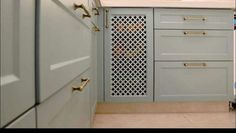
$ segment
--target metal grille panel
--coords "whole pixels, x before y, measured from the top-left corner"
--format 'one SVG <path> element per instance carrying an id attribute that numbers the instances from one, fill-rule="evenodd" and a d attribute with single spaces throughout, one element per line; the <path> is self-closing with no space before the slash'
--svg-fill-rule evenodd
<path id="1" fill-rule="evenodd" d="M 110 65 L 111 71 L 111 88 L 110 93 L 111 97 L 143 97 L 147 96 L 147 41 L 146 20 L 146 16 L 112 16 L 111 19 L 111 67 Z"/>

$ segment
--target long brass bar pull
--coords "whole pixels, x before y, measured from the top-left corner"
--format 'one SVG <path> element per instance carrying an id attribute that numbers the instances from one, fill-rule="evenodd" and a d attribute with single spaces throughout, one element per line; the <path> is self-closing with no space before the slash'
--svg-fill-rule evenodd
<path id="1" fill-rule="evenodd" d="M 109 25 L 108 22 L 109 24 L 108 19 L 109 10 L 107 8 L 105 11 L 105 27 L 108 28 L 109 28 Z"/>
<path id="2" fill-rule="evenodd" d="M 205 17 L 201 17 L 189 16 L 185 16 L 187 17 L 183 17 L 184 22 L 185 21 L 192 20 L 199 20 L 206 21 L 208 19 Z"/>
<path id="3" fill-rule="evenodd" d="M 86 78 L 88 79 L 81 79 L 81 83 L 82 82 L 80 86 L 74 86 L 72 87 L 72 91 L 81 91 L 81 92 L 85 89 L 86 85 L 90 82 L 90 79 Z"/>
<path id="4" fill-rule="evenodd" d="M 93 15 L 98 15 L 96 16 L 100 15 L 99 10 L 98 8 L 92 8 L 93 11 L 95 11 L 97 12 Z"/>
<path id="5" fill-rule="evenodd" d="M 91 18 L 91 14 L 89 12 L 83 4 L 78 5 L 74 3 L 74 10 L 77 10 L 79 8 L 84 10 L 85 14 L 83 14 L 83 19 L 86 17 Z"/>
<path id="6" fill-rule="evenodd" d="M 184 63 L 184 65 L 183 63 L 184 67 L 206 67 L 208 65 L 205 63 Z"/>
<path id="7" fill-rule="evenodd" d="M 192 35 L 205 35 L 203 36 L 207 35 L 207 33 L 203 31 L 184 31 L 183 34 L 187 36 Z"/>

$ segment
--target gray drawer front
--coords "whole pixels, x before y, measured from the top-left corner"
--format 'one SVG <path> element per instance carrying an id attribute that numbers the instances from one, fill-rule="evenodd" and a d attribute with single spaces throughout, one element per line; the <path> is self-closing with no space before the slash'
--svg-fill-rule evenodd
<path id="1" fill-rule="evenodd" d="M 72 8 L 73 2 L 74 0 L 60 0 L 62 4 L 56 0 L 41 0 L 39 5 L 40 10 L 39 15 L 40 19 L 39 24 L 39 46 L 38 50 L 39 72 L 38 76 L 39 80 L 39 102 L 42 102 L 58 91 L 66 84 L 75 78 L 83 72 L 90 67 L 91 57 L 91 47 L 92 49 L 91 40 L 91 35 L 92 31 L 79 20 L 68 13 L 64 6 Z M 86 0 L 79 0 L 76 4 L 80 4 L 84 1 L 86 6 Z"/>
<path id="2" fill-rule="evenodd" d="M 155 9 L 155 28 L 162 29 L 233 29 L 233 20 L 232 22 L 233 16 L 233 11 L 231 10 L 219 10 L 199 9 Z"/>
<path id="3" fill-rule="evenodd" d="M 200 101 L 213 100 L 211 101 L 220 100 L 233 100 L 233 70 L 232 72 L 233 62 L 157 62 L 155 65 L 155 101 Z"/>
<path id="4" fill-rule="evenodd" d="M 82 78 L 90 78 L 90 71 L 88 70 L 65 86 L 65 87 L 46 100 L 38 106 L 37 107 L 37 118 L 38 127 L 41 128 L 89 128 L 90 126 L 90 94 L 90 83 L 87 84 L 83 91 L 73 91 L 72 88 L 74 86 L 78 86 L 82 84 L 81 81 Z"/>
<path id="5" fill-rule="evenodd" d="M 155 43 L 155 59 L 158 60 L 233 60 L 233 31 L 229 31 L 203 30 L 156 30 L 155 35 L 156 42 Z"/>

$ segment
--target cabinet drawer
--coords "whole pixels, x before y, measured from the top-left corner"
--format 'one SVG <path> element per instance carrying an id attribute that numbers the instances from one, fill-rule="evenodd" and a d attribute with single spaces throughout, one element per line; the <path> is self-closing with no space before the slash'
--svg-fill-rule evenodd
<path id="1" fill-rule="evenodd" d="M 231 10 L 219 10 L 199 9 L 155 9 L 155 28 L 162 29 L 233 29 L 233 20 L 232 22 L 233 16 L 233 11 Z"/>
<path id="2" fill-rule="evenodd" d="M 8 126 L 5 128 L 36 128 L 36 117 L 35 108 L 31 109 L 31 110 L 27 112 L 23 115 Z"/>
<path id="3" fill-rule="evenodd" d="M 233 31 L 226 31 L 204 30 L 156 30 L 155 33 L 155 59 L 158 60 L 233 60 Z"/>
<path id="4" fill-rule="evenodd" d="M 40 98 L 38 99 L 42 102 L 60 89 L 66 84 L 75 78 L 90 67 L 91 57 L 91 30 L 77 19 L 65 10 L 63 6 L 62 6 L 56 2 L 57 0 L 41 0 L 40 3 L 40 11 L 39 15 L 40 19 L 39 26 L 39 46 L 38 51 L 39 55 L 39 83 L 40 89 L 39 93 Z M 58 0 L 62 2 L 63 2 L 65 6 L 73 5 L 73 0 Z M 80 0 L 76 3 L 80 4 Z"/>
<path id="5" fill-rule="evenodd" d="M 46 100 L 37 107 L 38 114 L 38 127 L 41 128 L 86 128 L 90 127 L 90 83 L 88 83 L 85 87 L 83 91 L 73 91 L 73 86 L 78 86 L 83 84 L 85 83 L 80 80 L 83 78 L 88 78 L 90 79 L 89 71 L 87 71 L 74 80 L 65 87 L 55 94 Z"/>
<path id="6" fill-rule="evenodd" d="M 227 101 L 233 99 L 233 63 L 231 62 L 156 62 L 155 65 L 155 101 L 194 101 L 219 100 L 223 100 Z"/>

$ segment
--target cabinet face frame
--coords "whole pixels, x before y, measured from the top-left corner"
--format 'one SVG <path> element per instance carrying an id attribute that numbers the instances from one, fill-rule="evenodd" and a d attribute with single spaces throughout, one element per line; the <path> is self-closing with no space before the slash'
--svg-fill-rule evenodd
<path id="1" fill-rule="evenodd" d="M 105 82 L 104 80 L 105 88 L 105 102 L 152 102 L 153 100 L 153 8 L 105 8 L 104 11 L 104 37 L 105 43 L 104 41 L 105 46 L 104 47 L 105 69 Z M 146 18 L 146 37 L 147 35 L 146 42 L 146 49 L 147 53 L 146 54 L 147 58 L 146 59 L 147 71 L 146 75 L 147 75 L 146 79 L 147 83 L 146 92 L 147 90 L 146 96 L 141 97 L 143 96 L 138 97 L 134 96 L 135 97 L 129 96 L 117 97 L 111 96 L 111 92 L 110 94 L 111 88 L 111 61 L 112 61 L 111 57 L 112 53 L 111 48 L 111 36 L 112 34 L 111 29 L 112 25 L 111 24 L 113 15 L 114 16 L 145 16 Z"/>

